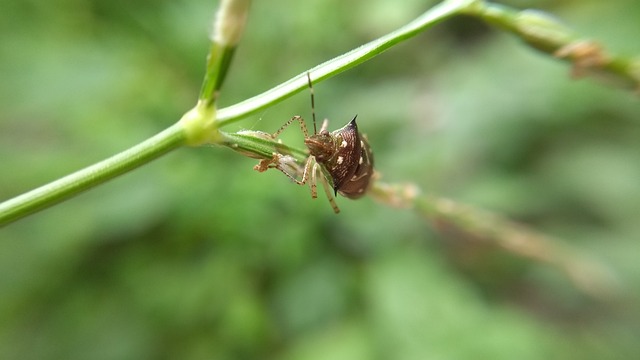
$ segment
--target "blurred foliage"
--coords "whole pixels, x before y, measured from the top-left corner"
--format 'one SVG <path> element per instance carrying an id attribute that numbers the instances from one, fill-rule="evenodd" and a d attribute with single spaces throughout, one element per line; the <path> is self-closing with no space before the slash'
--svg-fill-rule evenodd
<path id="1" fill-rule="evenodd" d="M 315 86 L 318 115 L 332 120 L 331 128 L 339 127 L 356 113 L 375 151 L 377 169 L 390 181 L 413 181 L 428 191 L 502 213 L 565 240 L 575 249 L 609 265 L 616 274 L 622 294 L 601 302 L 578 293 L 558 271 L 502 253 L 462 247 L 454 236 L 442 234 L 409 211 L 385 208 L 369 200 L 337 199 L 343 212 L 336 217 L 325 199 L 311 200 L 307 188 L 295 186 L 277 171 L 261 174 L 251 170 L 255 162 L 221 148 L 184 149 L 69 201 L 0 230 L 0 358 L 5 359 L 479 359 L 626 359 L 639 357 L 640 310 L 640 264 L 637 259 L 640 230 L 640 127 L 637 96 L 587 80 L 571 81 L 568 66 L 533 51 L 471 18 L 455 18 L 344 74 Z M 123 150 L 173 123 L 196 102 L 208 44 L 206 33 L 215 5 L 209 1 L 6 0 L 0 3 L 0 160 L 0 198 L 6 199 Z M 256 1 L 221 98 L 222 106 L 233 104 L 402 25 L 433 5 L 435 1 L 271 1 Z M 538 8 L 555 14 L 580 33 L 594 38 L 615 52 L 640 55 L 640 4 L 635 0 L 571 0 L 555 1 L 511 0 L 510 6 Z M 294 114 L 310 115 L 308 94 L 301 94 L 235 126 L 271 132 Z M 283 135 L 301 143 L 300 134 L 293 130 Z"/>

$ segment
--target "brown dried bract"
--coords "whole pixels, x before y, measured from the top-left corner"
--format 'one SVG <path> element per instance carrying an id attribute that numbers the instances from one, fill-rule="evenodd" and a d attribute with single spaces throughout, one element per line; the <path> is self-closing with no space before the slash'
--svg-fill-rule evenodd
<path id="1" fill-rule="evenodd" d="M 605 52 L 601 45 L 593 41 L 587 40 L 582 40 L 580 41 L 573 42 L 558 49 L 554 54 L 557 58 L 570 60 L 573 64 L 572 73 L 571 73 L 574 78 L 579 78 L 585 76 L 590 69 L 595 69 L 602 68 L 610 62 L 610 58 Z"/>

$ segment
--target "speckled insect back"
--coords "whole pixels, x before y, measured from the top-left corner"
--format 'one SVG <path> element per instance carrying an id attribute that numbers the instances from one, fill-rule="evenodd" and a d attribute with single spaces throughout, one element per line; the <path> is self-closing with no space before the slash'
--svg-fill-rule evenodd
<path id="1" fill-rule="evenodd" d="M 316 129 L 314 94 L 310 76 L 307 72 L 308 83 L 311 94 L 312 115 L 314 130 L 314 134 L 310 135 L 303 119 L 299 116 L 294 116 L 281 127 L 273 136 L 275 138 L 294 121 L 298 121 L 305 138 L 304 142 L 309 151 L 309 155 L 304 166 L 297 173 L 302 172 L 302 177 L 300 181 L 285 168 L 291 168 L 291 158 L 284 155 L 274 154 L 274 159 L 262 161 L 255 169 L 263 171 L 270 167 L 275 167 L 301 186 L 309 182 L 312 197 L 317 198 L 317 182 L 318 174 L 331 205 L 336 213 L 340 211 L 333 196 L 339 193 L 347 198 L 354 199 L 360 198 L 366 193 L 374 171 L 373 166 L 373 156 L 366 136 L 359 133 L 355 117 L 343 127 L 332 132 L 327 131 L 328 122 L 326 119 L 318 133 Z"/>
<path id="2" fill-rule="evenodd" d="M 329 133 L 327 130 L 323 129 L 318 133 L 305 138 L 305 143 L 310 153 L 318 163 L 324 166 L 331 177 L 334 193 L 339 193 L 344 196 L 352 199 L 356 199 L 364 195 L 366 191 L 373 172 L 373 157 L 366 138 L 358 132 L 355 116 L 351 121 L 342 128 Z"/>

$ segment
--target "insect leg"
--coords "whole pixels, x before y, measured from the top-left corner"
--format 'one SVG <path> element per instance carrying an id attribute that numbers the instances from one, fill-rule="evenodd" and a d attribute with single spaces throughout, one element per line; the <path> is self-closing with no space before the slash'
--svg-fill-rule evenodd
<path id="1" fill-rule="evenodd" d="M 311 195 L 313 199 L 317 198 L 317 173 L 319 170 L 319 166 L 320 166 L 314 159 L 314 163 L 312 167 L 311 173 L 311 177 L 309 183 L 310 188 L 311 192 Z"/>
<path id="2" fill-rule="evenodd" d="M 295 121 L 298 121 L 301 129 L 305 138 L 309 137 L 309 134 L 305 123 L 303 118 L 297 115 L 295 116 L 294 116 L 285 123 L 273 134 L 273 138 L 277 138 L 277 136 L 281 133 L 289 126 Z"/>
<path id="3" fill-rule="evenodd" d="M 274 153 L 274 157 L 269 160 L 263 160 L 253 168 L 259 172 L 266 171 L 266 168 L 274 168 L 280 171 L 298 185 L 305 185 L 309 179 L 309 174 L 315 159 L 312 157 L 308 158 L 303 168 L 297 164 L 295 159 L 291 156 Z M 302 179 L 298 181 L 297 177 L 302 173 Z M 287 168 L 292 171 L 293 172 L 288 171 Z"/>
<path id="4" fill-rule="evenodd" d="M 320 179 L 322 183 L 323 188 L 328 199 L 335 213 L 338 214 L 340 211 L 339 207 L 338 207 L 333 193 L 333 189 L 328 182 L 326 178 L 323 174 L 320 174 Z"/>

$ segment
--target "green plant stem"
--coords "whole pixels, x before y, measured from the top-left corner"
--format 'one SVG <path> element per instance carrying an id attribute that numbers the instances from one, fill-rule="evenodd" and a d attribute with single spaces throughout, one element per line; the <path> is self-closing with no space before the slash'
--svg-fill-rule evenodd
<path id="1" fill-rule="evenodd" d="M 411 22 L 392 32 L 346 53 L 321 64 L 309 70 L 313 83 L 318 82 L 336 75 L 370 59 L 380 54 L 395 45 L 414 36 L 428 28 L 435 25 L 456 14 L 477 4 L 475 0 L 449 0 L 441 3 L 432 8 Z M 307 88 L 306 71 L 297 76 L 261 94 L 234 105 L 218 110 L 217 119 L 220 127 L 233 123 L 248 115 L 258 112 L 293 95 L 298 92 Z"/>
<path id="2" fill-rule="evenodd" d="M 573 63 L 575 75 L 594 75 L 626 88 L 640 90 L 640 60 L 607 53 L 593 42 L 584 40 L 549 15 L 539 11 L 531 10 L 520 11 L 509 7 L 480 0 L 449 0 L 438 4 L 404 26 L 390 33 L 319 65 L 309 70 L 313 83 L 320 82 L 358 65 L 380 54 L 395 45 L 455 15 L 464 14 L 477 17 L 490 24 L 515 35 L 534 48 L 554 57 Z M 306 71 L 263 93 L 231 106 L 218 110 L 217 119 L 220 127 L 236 122 L 244 117 L 263 110 L 307 88 Z M 562 49 L 567 49 L 567 54 L 562 55 Z M 577 45 L 575 50 L 570 49 L 572 45 Z"/>
<path id="3" fill-rule="evenodd" d="M 219 91 L 224 81 L 236 48 L 232 47 L 223 46 L 214 42 L 211 47 L 207 61 L 207 69 L 200 93 L 200 100 L 205 101 L 207 106 L 213 107 L 217 99 Z"/>
<path id="4" fill-rule="evenodd" d="M 176 124 L 147 140 L 131 148 L 93 165 L 4 202 L 0 204 L 0 227 L 33 213 L 51 206 L 127 172 L 141 166 L 166 153 L 181 146 L 185 143 L 185 131 L 181 124 Z"/>

